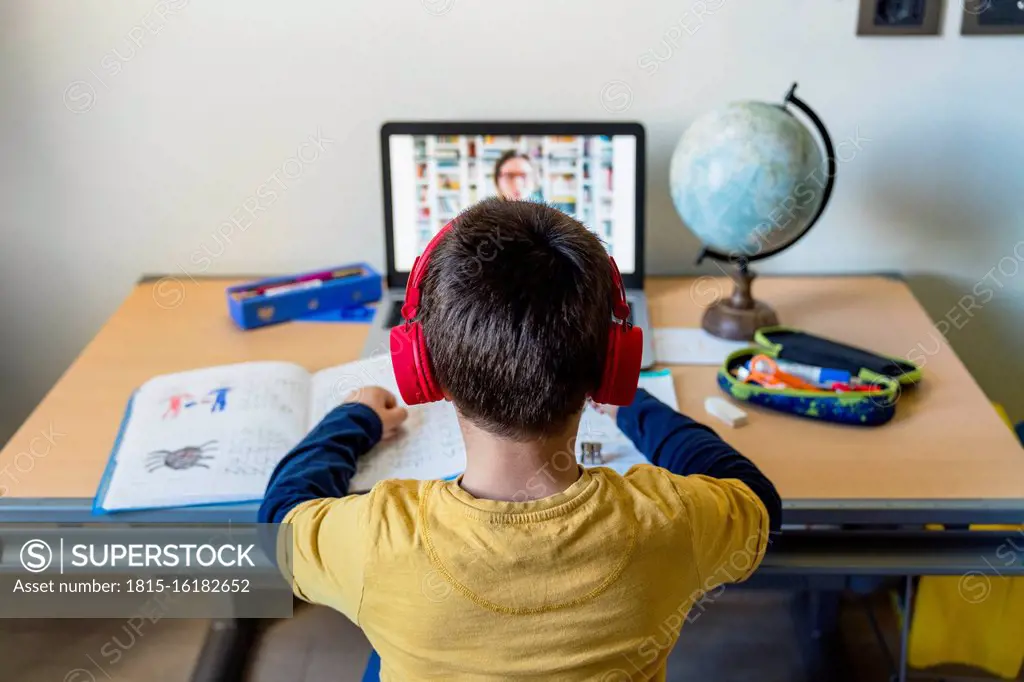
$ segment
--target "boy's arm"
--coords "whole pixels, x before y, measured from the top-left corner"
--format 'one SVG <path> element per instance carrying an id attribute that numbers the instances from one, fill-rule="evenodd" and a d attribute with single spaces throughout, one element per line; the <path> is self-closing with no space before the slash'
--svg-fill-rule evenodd
<path id="1" fill-rule="evenodd" d="M 343 497 L 348 494 L 349 483 L 356 470 L 356 460 L 380 441 L 382 433 L 382 420 L 371 407 L 359 403 L 346 403 L 335 408 L 279 463 L 271 475 L 258 515 L 259 523 L 281 523 L 288 512 L 300 503 L 315 499 Z"/>
<path id="2" fill-rule="evenodd" d="M 373 409 L 364 404 L 350 403 L 335 408 L 278 464 L 271 476 L 258 516 L 259 523 L 288 523 L 291 527 L 291 547 L 277 547 L 276 538 L 266 538 L 274 555 L 290 554 L 290 566 L 281 560 L 278 565 L 289 568 L 294 593 L 305 601 L 332 606 L 356 623 L 361 599 L 372 495 L 347 495 L 350 481 L 356 470 L 357 458 L 369 451 L 382 437 L 382 420 Z"/>
<path id="3" fill-rule="evenodd" d="M 754 464 L 724 441 L 711 429 L 675 411 L 640 388 L 632 404 L 619 409 L 616 418 L 617 425 L 652 463 L 680 476 L 700 475 L 709 479 L 733 479 L 744 483 L 761 503 L 767 515 L 768 527 L 771 531 L 779 531 L 781 527 L 781 501 L 775 487 Z"/>

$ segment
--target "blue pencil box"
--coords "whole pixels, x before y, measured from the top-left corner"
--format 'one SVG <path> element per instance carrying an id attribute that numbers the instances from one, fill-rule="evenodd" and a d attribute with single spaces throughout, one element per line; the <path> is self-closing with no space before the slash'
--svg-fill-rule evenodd
<path id="1" fill-rule="evenodd" d="M 378 301 L 382 298 L 382 276 L 366 263 L 357 263 L 287 276 L 274 277 L 229 287 L 226 291 L 229 311 L 232 318 L 241 329 L 248 330 L 297 319 L 318 313 L 359 306 Z"/>

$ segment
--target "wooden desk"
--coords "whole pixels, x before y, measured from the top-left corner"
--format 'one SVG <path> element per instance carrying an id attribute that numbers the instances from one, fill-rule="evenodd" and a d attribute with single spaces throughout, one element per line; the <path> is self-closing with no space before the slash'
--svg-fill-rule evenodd
<path id="1" fill-rule="evenodd" d="M 879 428 L 845 427 L 814 422 L 755 407 L 744 407 L 750 415 L 749 425 L 737 430 L 709 421 L 724 438 L 763 468 L 787 501 L 806 499 L 1011 499 L 1024 500 L 1024 450 L 941 334 L 937 330 L 903 281 L 879 277 L 789 278 L 764 277 L 755 282 L 755 295 L 774 306 L 783 324 L 888 355 L 923 360 L 923 382 L 901 394 L 893 421 Z M 652 279 L 648 293 L 654 326 L 699 326 L 703 307 L 719 296 L 729 296 L 732 286 L 728 279 L 701 278 L 696 280 Z M 681 410 L 700 420 L 712 419 L 702 410 L 705 396 L 721 394 L 715 382 L 716 367 L 672 367 Z"/>
<path id="2" fill-rule="evenodd" d="M 764 278 L 756 283 L 757 295 L 774 305 L 783 323 L 878 351 L 905 357 L 915 349 L 926 358 L 923 384 L 901 398 L 894 421 L 877 429 L 831 426 L 750 407 L 750 425 L 736 431 L 716 424 L 720 434 L 758 463 L 776 483 L 788 507 L 846 500 L 935 500 L 963 503 L 968 514 L 982 503 L 1004 501 L 1024 510 L 1024 453 L 953 351 L 946 344 L 903 282 L 876 277 Z M 183 298 L 167 296 L 167 282 L 139 284 L 0 453 L 0 506 L 41 498 L 76 498 L 86 512 L 105 466 L 131 390 L 155 375 L 212 365 L 255 360 L 289 360 L 314 371 L 358 358 L 368 331 L 364 324 L 292 323 L 245 333 L 236 329 L 227 315 L 223 289 L 234 281 L 210 279 L 183 283 Z M 729 293 L 729 281 L 706 278 L 651 278 L 648 294 L 655 326 L 698 326 L 702 309 L 718 292 Z M 682 410 L 699 419 L 711 419 L 702 411 L 705 396 L 719 395 L 713 366 L 672 367 Z"/>

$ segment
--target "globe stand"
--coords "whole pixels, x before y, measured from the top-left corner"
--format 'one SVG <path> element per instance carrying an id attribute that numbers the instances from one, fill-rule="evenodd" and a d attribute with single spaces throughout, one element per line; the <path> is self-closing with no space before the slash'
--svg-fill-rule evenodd
<path id="1" fill-rule="evenodd" d="M 706 310 L 702 319 L 702 328 L 714 336 L 730 340 L 743 341 L 752 340 L 757 329 L 778 325 L 778 317 L 772 308 L 763 302 L 755 300 L 751 294 L 751 285 L 757 274 L 750 271 L 746 263 L 741 263 L 736 277 L 732 278 L 734 283 L 732 295 L 727 299 L 720 299 Z"/>

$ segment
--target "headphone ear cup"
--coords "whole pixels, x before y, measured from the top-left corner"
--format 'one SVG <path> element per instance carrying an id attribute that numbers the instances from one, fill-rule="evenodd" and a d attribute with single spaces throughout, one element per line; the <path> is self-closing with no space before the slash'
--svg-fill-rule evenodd
<path id="1" fill-rule="evenodd" d="M 643 347 L 643 333 L 641 328 L 616 323 L 611 325 L 603 375 L 598 390 L 591 396 L 595 402 L 619 406 L 625 406 L 632 403 L 638 386 Z"/>
<path id="2" fill-rule="evenodd" d="M 417 371 L 419 385 L 423 395 L 423 402 L 434 402 L 442 400 L 444 396 L 434 377 L 431 360 L 422 327 L 418 322 L 410 326 L 413 339 L 412 349 L 415 355 L 415 367 Z"/>
<path id="3" fill-rule="evenodd" d="M 390 332 L 390 348 L 393 370 L 398 388 L 402 398 L 408 405 L 418 404 L 422 403 L 422 389 L 420 388 L 418 374 L 415 364 L 415 355 L 413 351 L 413 342 L 411 330 L 414 325 L 401 325 L 393 328 Z"/>
<path id="4" fill-rule="evenodd" d="M 418 321 L 393 328 L 390 333 L 390 349 L 394 374 L 403 401 L 409 405 L 422 404 L 441 400 L 443 395 L 434 379 L 427 349 L 421 326 Z"/>

